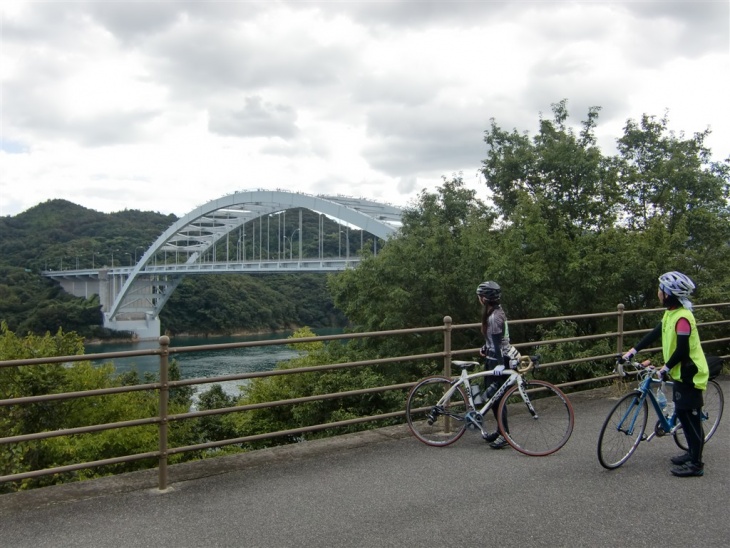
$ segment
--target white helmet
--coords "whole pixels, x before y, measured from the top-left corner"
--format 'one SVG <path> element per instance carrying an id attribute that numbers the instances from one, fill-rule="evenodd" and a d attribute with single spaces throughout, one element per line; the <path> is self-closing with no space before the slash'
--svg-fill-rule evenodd
<path id="1" fill-rule="evenodd" d="M 659 277 L 660 290 L 669 295 L 675 296 L 682 304 L 686 308 L 691 310 L 692 306 L 689 298 L 696 286 L 690 278 L 682 273 L 677 271 L 673 271 L 665 273 Z"/>

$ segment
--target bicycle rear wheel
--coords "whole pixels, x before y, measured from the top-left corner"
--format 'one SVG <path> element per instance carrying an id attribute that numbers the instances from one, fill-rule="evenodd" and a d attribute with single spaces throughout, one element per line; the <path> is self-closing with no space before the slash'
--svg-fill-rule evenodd
<path id="1" fill-rule="evenodd" d="M 441 406 L 435 406 L 452 386 L 452 380 L 446 377 L 432 376 L 424 379 L 413 387 L 409 393 L 406 405 L 406 415 L 408 426 L 417 439 L 430 446 L 446 446 L 458 440 L 466 430 L 466 424 L 464 417 L 467 410 L 467 398 L 462 386 L 458 386 L 448 400 Z"/>
<path id="2" fill-rule="evenodd" d="M 531 456 L 545 456 L 557 451 L 565 445 L 572 434 L 574 423 L 574 411 L 569 399 L 562 391 L 550 383 L 539 380 L 525 381 L 525 389 L 529 391 L 529 406 L 523 399 L 516 385 L 507 390 L 498 406 L 498 421 L 500 431 L 511 446 L 521 453 Z"/>
<path id="3" fill-rule="evenodd" d="M 704 440 L 706 444 L 718 428 L 724 409 L 724 396 L 721 388 L 715 380 L 709 380 L 703 397 L 702 420 L 702 425 L 704 432 Z M 673 435 L 675 443 L 683 450 L 687 451 L 688 449 L 686 438 L 681 427 L 676 429 Z"/>
<path id="4" fill-rule="evenodd" d="M 617 402 L 609 413 L 602 426 L 598 441 L 597 449 L 599 462 L 604 468 L 611 469 L 617 468 L 627 461 L 636 449 L 643 438 L 648 414 L 648 407 L 646 401 L 641 402 L 639 393 L 631 393 L 626 395 Z"/>

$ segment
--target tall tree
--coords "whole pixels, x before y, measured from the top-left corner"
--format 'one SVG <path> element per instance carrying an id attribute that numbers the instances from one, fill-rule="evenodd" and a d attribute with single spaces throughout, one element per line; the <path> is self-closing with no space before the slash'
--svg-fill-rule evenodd
<path id="1" fill-rule="evenodd" d="M 475 191 L 467 189 L 460 175 L 450 180 L 445 179 L 436 192 L 422 192 L 417 202 L 404 212 L 402 229 L 376 257 L 369 257 L 355 270 L 345 272 L 330 279 L 330 287 L 335 303 L 355 325 L 364 330 L 393 329 L 441 324 L 445 315 L 451 315 L 456 323 L 472 323 L 478 321 L 478 304 L 474 291 L 493 257 L 492 234 L 495 212 L 475 197 Z M 410 341 L 412 345 L 426 347 L 423 339 Z"/>
<path id="2" fill-rule="evenodd" d="M 695 133 L 690 137 L 670 131 L 667 113 L 661 118 L 644 114 L 639 121 L 628 120 L 624 128 L 624 135 L 617 140 L 619 156 L 617 162 L 621 174 L 619 180 L 622 191 L 622 206 L 626 214 L 624 221 L 637 245 L 633 263 L 656 267 L 656 271 L 680 270 L 690 275 L 698 285 L 697 296 L 710 301 L 724 299 L 730 286 L 728 267 L 730 263 L 730 158 L 720 161 L 713 160 L 711 152 L 705 143 L 710 130 Z M 641 289 L 651 299 L 655 288 L 655 279 Z"/>
<path id="3" fill-rule="evenodd" d="M 572 240 L 586 230 L 598 230 L 611 226 L 615 218 L 618 193 L 616 165 L 602 155 L 596 143 L 595 130 L 600 107 L 591 107 L 578 135 L 567 124 L 568 115 L 567 100 L 552 105 L 553 120 L 541 119 L 539 133 L 531 140 L 527 134 L 518 134 L 516 130 L 508 132 L 500 128 L 493 119 L 484 139 L 489 148 L 487 157 L 483 162 L 482 172 L 501 215 L 509 221 L 520 204 L 520 195 L 525 194 L 534 202 L 538 204 L 551 232 L 561 232 Z"/>
<path id="4" fill-rule="evenodd" d="M 674 232 L 683 220 L 687 220 L 689 232 L 693 232 L 695 224 L 703 225 L 707 222 L 706 213 L 727 217 L 730 186 L 730 163 L 713 161 L 710 151 L 704 143 L 710 133 L 709 129 L 687 138 L 681 132 L 679 136 L 668 129 L 668 114 L 660 119 L 644 114 L 639 122 L 628 120 L 624 128 L 624 135 L 617 140 L 619 154 L 620 182 L 623 196 L 622 204 L 628 214 L 626 221 L 629 228 L 642 229 L 646 227 L 649 220 L 657 216 L 663 218 L 670 232 Z"/>

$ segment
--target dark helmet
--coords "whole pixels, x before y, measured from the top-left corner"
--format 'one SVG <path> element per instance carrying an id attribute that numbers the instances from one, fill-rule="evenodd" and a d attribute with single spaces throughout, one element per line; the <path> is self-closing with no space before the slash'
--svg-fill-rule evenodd
<path id="1" fill-rule="evenodd" d="M 501 295 L 501 288 L 496 282 L 492 281 L 486 281 L 478 285 L 476 292 L 478 296 L 483 297 L 489 302 L 499 302 Z"/>

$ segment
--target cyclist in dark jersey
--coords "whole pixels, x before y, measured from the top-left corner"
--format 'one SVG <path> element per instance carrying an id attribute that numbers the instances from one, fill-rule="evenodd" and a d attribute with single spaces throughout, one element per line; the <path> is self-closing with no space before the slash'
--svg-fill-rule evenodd
<path id="1" fill-rule="evenodd" d="M 488 400 L 506 381 L 510 377 L 500 375 L 505 367 L 516 366 L 519 358 L 519 354 L 510 343 L 507 317 L 500 304 L 501 294 L 501 288 L 495 281 L 485 281 L 478 286 L 476 292 L 482 307 L 481 330 L 486 342 L 480 350 L 480 354 L 487 360 L 484 368 L 493 370 L 498 376 L 485 377 L 485 392 L 482 400 L 478 399 L 475 403 Z M 500 449 L 508 445 L 507 441 L 497 431 L 483 437 L 495 449 Z M 508 431 L 507 415 L 505 407 L 503 419 L 504 428 Z M 496 420 L 498 405 L 493 405 L 492 410 Z"/>

